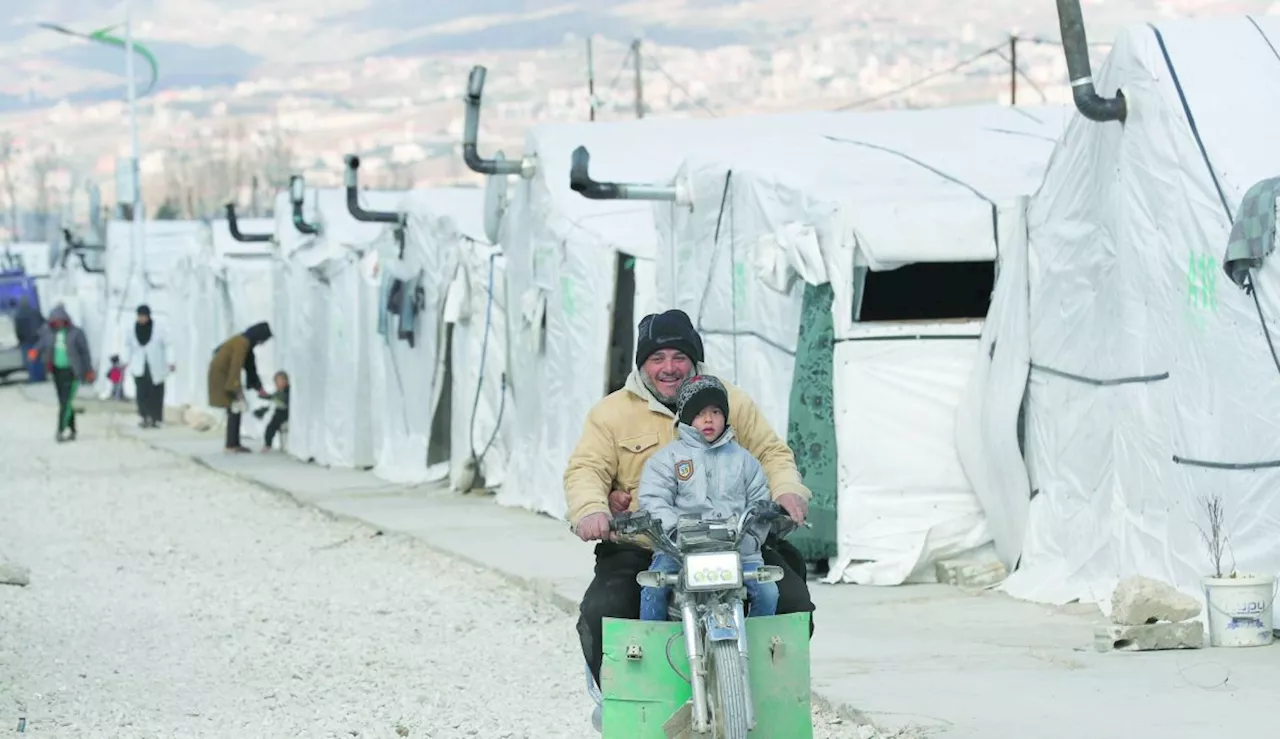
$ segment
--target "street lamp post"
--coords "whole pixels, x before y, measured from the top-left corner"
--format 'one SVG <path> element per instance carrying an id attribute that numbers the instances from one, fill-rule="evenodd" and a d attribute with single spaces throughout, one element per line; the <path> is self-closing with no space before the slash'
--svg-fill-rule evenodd
<path id="1" fill-rule="evenodd" d="M 132 211 L 131 252 L 131 260 L 136 267 L 140 288 L 141 303 L 148 302 L 148 282 L 146 268 L 145 233 L 144 227 L 140 172 L 140 150 L 136 103 L 136 84 L 134 66 L 134 50 L 130 6 L 130 0 L 124 0 L 125 30 L 125 72 L 127 80 L 127 95 L 131 133 Z"/>

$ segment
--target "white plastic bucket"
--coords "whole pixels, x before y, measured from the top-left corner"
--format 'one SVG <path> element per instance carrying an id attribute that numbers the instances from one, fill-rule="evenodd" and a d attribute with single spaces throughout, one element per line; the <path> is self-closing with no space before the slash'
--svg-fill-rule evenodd
<path id="1" fill-rule="evenodd" d="M 1232 578 L 1205 577 L 1202 581 L 1205 591 L 1210 645 L 1214 647 L 1246 647 L 1270 645 L 1273 641 L 1273 606 L 1276 596 L 1276 577 L 1272 575 L 1243 575 Z"/>

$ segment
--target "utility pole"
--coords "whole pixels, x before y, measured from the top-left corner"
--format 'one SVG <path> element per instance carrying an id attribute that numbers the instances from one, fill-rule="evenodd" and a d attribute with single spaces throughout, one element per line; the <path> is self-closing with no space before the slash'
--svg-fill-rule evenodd
<path id="1" fill-rule="evenodd" d="M 1010 34 L 1010 57 L 1011 69 L 1010 88 L 1011 96 L 1010 98 L 1012 107 L 1017 105 L 1017 82 L 1018 74 L 1017 47 L 1018 37 L 1016 33 Z"/>
<path id="2" fill-rule="evenodd" d="M 587 76 L 589 100 L 589 121 L 594 122 L 596 118 L 595 80 L 594 75 L 593 52 L 592 37 L 588 36 L 586 40 L 587 60 Z"/>
<path id="3" fill-rule="evenodd" d="M 131 250 L 140 278 L 139 282 L 141 290 L 140 303 L 146 303 L 148 299 L 148 281 L 146 271 L 146 255 L 140 175 L 140 150 L 136 104 L 136 82 L 134 72 L 134 49 L 131 24 L 130 0 L 124 0 L 125 30 L 125 72 L 127 80 L 127 94 L 131 128 L 132 170 L 132 236 Z"/>
<path id="4" fill-rule="evenodd" d="M 635 87 L 635 102 L 637 119 L 642 119 L 644 115 L 643 88 L 642 69 L 641 40 L 638 38 L 633 41 L 631 49 L 634 63 Z"/>

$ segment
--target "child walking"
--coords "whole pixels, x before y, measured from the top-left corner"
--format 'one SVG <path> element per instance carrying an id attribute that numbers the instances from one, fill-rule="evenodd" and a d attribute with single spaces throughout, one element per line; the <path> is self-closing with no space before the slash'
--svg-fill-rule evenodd
<path id="1" fill-rule="evenodd" d="M 690 377 L 682 386 L 677 397 L 678 437 L 656 452 L 645 465 L 638 491 L 640 509 L 651 513 L 670 536 L 681 516 L 727 519 L 739 516 L 752 505 L 770 499 L 767 480 L 760 464 L 755 457 L 738 443 L 729 424 L 729 406 L 727 390 L 717 378 L 709 375 Z M 749 616 L 767 616 L 776 614 L 778 599 L 777 584 L 747 581 L 745 585 L 750 603 Z M 763 565 L 761 546 L 768 532 L 767 524 L 758 523 L 743 533 L 739 548 L 744 571 L 754 571 Z M 643 587 L 640 616 L 642 620 L 667 621 L 670 588 Z M 679 571 L 680 563 L 665 553 L 655 553 L 650 569 L 673 574 Z"/>
<path id="2" fill-rule="evenodd" d="M 111 365 L 108 374 L 108 379 L 111 384 L 111 399 L 117 401 L 125 401 L 123 380 L 124 378 L 124 366 L 120 363 L 120 359 L 119 355 L 111 355 L 110 359 Z"/>
<path id="3" fill-rule="evenodd" d="M 283 371 L 279 371 L 273 376 L 276 392 L 265 397 L 272 402 L 272 417 L 265 430 L 263 452 L 272 451 L 274 439 L 288 419 L 289 392 L 290 388 L 288 374 Z M 263 407 L 261 415 L 265 415 L 267 409 Z"/>
<path id="4" fill-rule="evenodd" d="M 92 383 L 95 377 L 87 340 L 83 331 L 73 323 L 64 307 L 60 304 L 51 311 L 47 326 L 42 331 L 38 343 L 31 351 L 31 358 L 42 363 L 53 376 L 59 403 L 56 441 L 75 441 L 77 435 L 74 404 L 81 383 Z"/>

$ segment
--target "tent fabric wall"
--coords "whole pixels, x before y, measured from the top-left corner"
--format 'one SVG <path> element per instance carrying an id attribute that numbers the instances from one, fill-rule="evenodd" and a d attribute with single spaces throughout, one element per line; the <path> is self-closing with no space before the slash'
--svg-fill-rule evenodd
<path id="1" fill-rule="evenodd" d="M 452 402 L 442 403 L 446 395 L 451 402 L 456 393 L 445 383 L 450 376 L 455 385 L 460 381 L 456 373 L 447 372 L 449 321 L 445 313 L 446 297 L 458 271 L 459 261 L 474 239 L 483 237 L 483 194 L 479 189 L 446 188 L 413 191 L 403 197 L 398 209 L 408 215 L 403 259 L 395 240 L 388 231 L 377 243 L 379 279 L 420 280 L 425 304 L 416 320 L 414 346 L 397 337 L 398 319 L 391 315 L 385 337 L 374 330 L 370 335 L 375 345 L 372 387 L 378 425 L 375 474 L 395 482 L 420 483 L 449 468 L 450 456 L 435 460 L 433 454 L 449 455 L 453 445 L 452 416 L 436 438 L 438 415 L 463 413 Z M 376 327 L 382 307 L 375 302 L 371 323 Z"/>
<path id="2" fill-rule="evenodd" d="M 320 189 L 306 192 L 303 210 L 305 220 L 322 228 L 318 235 L 300 234 L 292 222 L 287 192 L 277 198 L 277 239 L 281 248 L 274 275 L 278 363 L 291 377 L 290 432 L 287 451 L 293 456 L 327 466 L 363 468 L 377 467 L 384 440 L 385 407 L 375 409 L 375 399 L 387 399 L 384 378 L 387 368 L 377 325 L 381 255 L 399 252 L 388 224 L 355 221 L 349 212 L 344 189 Z M 405 193 L 359 191 L 361 206 L 368 211 L 398 211 Z"/>
<path id="3" fill-rule="evenodd" d="M 1096 124 L 1078 116 L 1072 121 L 1029 208 L 1030 371 L 1026 440 L 1032 492 L 1022 566 L 1004 585 L 1009 594 L 1044 602 L 1091 601 L 1106 605 L 1118 579 L 1135 573 L 1167 581 L 1201 598 L 1200 578 L 1212 569 L 1199 530 L 1207 525 L 1200 498 L 1218 492 L 1225 502 L 1234 568 L 1244 572 L 1280 572 L 1279 469 L 1258 464 L 1280 459 L 1280 396 L 1273 392 L 1280 372 L 1269 351 L 1263 323 L 1280 316 L 1280 266 L 1272 254 L 1255 274 L 1257 304 L 1222 275 L 1221 260 L 1242 195 L 1252 184 L 1280 172 L 1280 149 L 1272 130 L 1280 112 L 1280 18 L 1270 16 L 1157 23 L 1123 30 L 1096 80 L 1103 95 L 1123 89 L 1129 112 L 1127 123 Z M 1015 377 L 993 377 L 989 381 L 1019 392 Z"/>
<path id="4" fill-rule="evenodd" d="M 838 490 L 815 490 L 818 512 L 856 509 L 865 495 L 874 500 L 898 497 L 897 517 L 887 512 L 874 532 L 854 518 L 848 528 L 837 522 L 838 541 L 815 542 L 812 551 L 832 555 L 832 579 L 887 584 L 931 576 L 931 559 L 987 538 L 979 506 L 955 454 L 954 416 L 971 367 L 953 352 L 975 354 L 978 326 L 971 326 L 968 338 L 945 349 L 902 340 L 888 324 L 871 329 L 853 320 L 855 267 L 885 270 L 916 261 L 964 261 L 996 258 L 998 235 L 992 225 L 1017 213 L 1017 197 L 1035 189 L 1067 113 L 1064 109 L 976 106 L 967 108 L 832 115 L 822 127 L 771 140 L 754 140 L 688 158 L 677 176 L 693 193 L 693 209 L 662 203 L 654 209 L 661 237 L 658 259 L 659 293 L 690 314 L 704 334 L 709 363 L 751 394 L 779 433 L 809 444 L 832 423 L 813 411 L 804 414 L 813 429 L 788 429 L 793 394 L 809 395 L 794 376 L 805 290 L 829 284 L 835 348 L 835 437 L 821 454 L 840 450 L 855 457 L 824 465 L 838 470 Z M 858 409 L 863 400 L 838 374 L 855 366 L 850 358 L 877 345 L 894 364 L 916 377 L 900 387 L 881 383 L 879 392 L 905 403 L 913 393 L 925 393 L 936 401 L 921 406 L 922 421 L 905 426 L 895 420 L 889 404 Z M 914 448 L 882 437 L 898 430 L 931 437 L 893 465 L 924 474 L 918 479 L 871 464 L 847 439 L 870 433 L 891 452 Z M 947 492 L 955 497 L 922 529 L 917 507 L 930 505 Z M 924 450 L 949 450 L 939 459 L 925 458 Z M 902 334 L 933 333 L 924 324 Z M 813 371 L 806 370 L 799 382 L 813 384 Z M 825 466 L 801 455 L 808 468 Z"/>
<path id="5" fill-rule="evenodd" d="M 459 270 L 450 291 L 446 319 L 452 323 L 452 328 L 451 473 L 453 490 L 463 492 L 474 486 L 504 491 L 511 450 L 515 447 L 510 419 L 516 406 L 507 379 L 508 308 L 505 294 L 506 276 L 505 259 L 498 249 L 474 240 L 464 246 L 459 255 Z"/>

